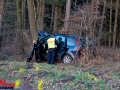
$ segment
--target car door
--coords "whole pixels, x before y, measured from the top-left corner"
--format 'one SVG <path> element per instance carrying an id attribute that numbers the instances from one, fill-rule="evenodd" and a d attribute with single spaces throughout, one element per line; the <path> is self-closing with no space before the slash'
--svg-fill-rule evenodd
<path id="1" fill-rule="evenodd" d="M 57 41 L 57 52 L 56 59 L 61 60 L 62 55 L 65 53 L 66 49 L 66 37 L 61 35 L 55 35 L 55 37 Z"/>
<path id="2" fill-rule="evenodd" d="M 41 45 L 42 43 L 42 48 L 41 48 L 43 52 L 42 56 L 43 56 L 44 59 L 47 59 L 48 52 L 48 48 L 47 41 L 50 37 L 50 35 L 49 35 L 45 37 L 41 39 L 40 38 Z"/>
<path id="3" fill-rule="evenodd" d="M 75 39 L 73 37 L 69 37 L 68 35 L 67 39 L 66 52 L 67 53 L 73 57 L 73 59 L 75 55 L 78 47 L 77 46 L 75 42 Z"/>

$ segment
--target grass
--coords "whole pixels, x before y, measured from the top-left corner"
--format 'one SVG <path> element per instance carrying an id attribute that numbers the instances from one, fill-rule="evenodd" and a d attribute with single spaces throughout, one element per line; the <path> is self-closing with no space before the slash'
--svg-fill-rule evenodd
<path id="1" fill-rule="evenodd" d="M 11 62 L 5 61 L 1 61 L 0 64 L 0 79 L 4 79 L 10 81 L 14 81 L 19 79 L 21 80 L 21 84 L 19 88 L 21 88 L 24 86 L 28 86 L 29 89 L 30 85 L 35 90 L 37 90 L 37 87 L 38 81 L 43 80 L 43 85 L 42 83 L 43 90 L 118 90 L 120 89 L 120 85 L 118 82 L 120 81 L 119 74 L 112 73 L 109 75 L 104 74 L 100 75 L 99 76 L 99 72 L 97 75 L 93 73 L 93 75 L 90 70 L 90 69 L 83 72 L 80 68 L 81 67 L 76 67 L 69 65 L 49 65 L 45 63 L 39 63 L 41 64 L 35 63 L 29 64 L 29 65 L 24 62 L 10 61 Z M 35 71 L 36 66 L 39 66 L 38 71 Z M 27 66 L 31 66 L 31 68 L 26 68 Z M 114 86 L 112 85 L 115 84 Z M 23 69 L 20 69 L 21 68 Z"/>

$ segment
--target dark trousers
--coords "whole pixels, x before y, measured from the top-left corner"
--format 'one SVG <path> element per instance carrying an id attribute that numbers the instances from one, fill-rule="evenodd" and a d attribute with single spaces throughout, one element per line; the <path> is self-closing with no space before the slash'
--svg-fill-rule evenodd
<path id="1" fill-rule="evenodd" d="M 56 49 L 49 49 L 48 54 L 48 64 L 54 64 L 54 62 L 56 54 Z"/>

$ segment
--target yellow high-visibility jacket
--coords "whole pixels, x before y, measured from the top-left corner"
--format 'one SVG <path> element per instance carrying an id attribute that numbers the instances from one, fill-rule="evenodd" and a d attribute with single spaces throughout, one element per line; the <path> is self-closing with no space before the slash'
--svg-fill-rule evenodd
<path id="1" fill-rule="evenodd" d="M 52 48 L 56 48 L 57 46 L 55 43 L 55 38 L 49 38 L 47 41 L 48 45 L 48 49 Z"/>

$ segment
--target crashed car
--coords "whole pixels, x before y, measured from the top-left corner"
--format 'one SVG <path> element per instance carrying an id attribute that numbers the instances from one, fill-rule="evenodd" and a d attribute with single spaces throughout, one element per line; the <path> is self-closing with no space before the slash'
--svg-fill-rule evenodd
<path id="1" fill-rule="evenodd" d="M 58 43 L 57 47 L 56 60 L 61 60 L 63 63 L 67 64 L 65 63 L 69 63 L 73 61 L 74 60 L 78 60 L 80 57 L 82 48 L 81 47 L 79 42 L 79 38 L 76 37 L 72 35 L 60 34 L 54 34 L 55 37 Z M 37 62 L 39 62 L 44 59 L 47 59 L 48 53 L 48 48 L 47 41 L 50 37 L 50 34 L 47 33 L 42 31 L 38 31 L 38 34 L 39 36 L 36 44 L 33 45 L 33 48 L 28 58 L 27 59 L 28 63 L 29 62 L 31 61 L 34 54 L 35 52 L 35 58 Z"/>

